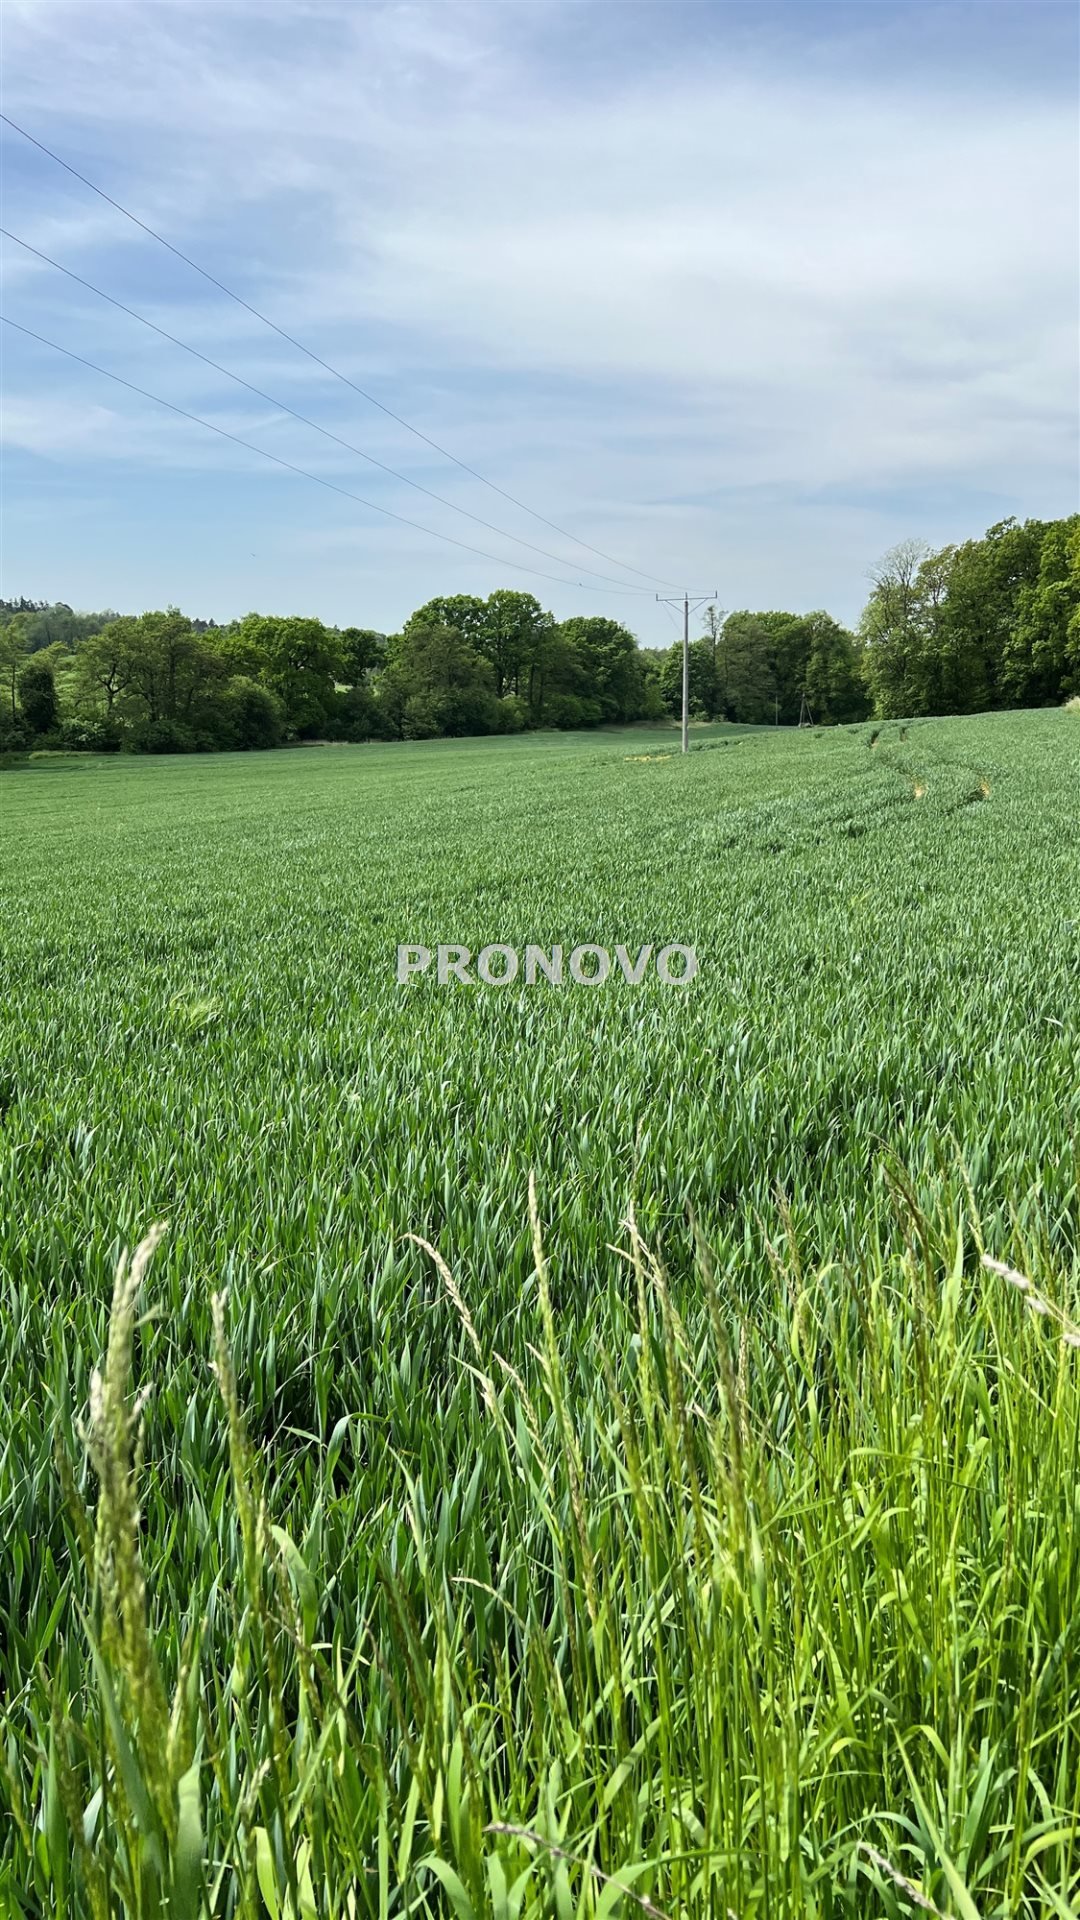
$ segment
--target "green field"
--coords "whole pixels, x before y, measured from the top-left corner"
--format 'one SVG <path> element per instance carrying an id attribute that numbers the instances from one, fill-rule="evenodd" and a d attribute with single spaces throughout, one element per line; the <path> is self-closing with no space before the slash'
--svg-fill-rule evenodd
<path id="1" fill-rule="evenodd" d="M 898 1916 L 925 1902 L 948 1916 L 1075 1915 L 1080 1882 L 1080 719 L 1050 711 L 824 731 L 696 729 L 685 761 L 672 731 L 561 735 L 160 760 L 40 760 L 0 776 L 0 1241 L 3 1588 L 0 1910 L 26 1915 L 517 1916 Z M 691 985 L 478 987 L 394 978 L 397 943 L 693 945 L 701 968 Z M 165 1220 L 133 1329 L 120 1302 L 105 1390 L 83 1445 L 92 1373 L 105 1351 L 117 1258 Z M 134 1522 L 123 1394 L 130 1339 L 134 1389 L 147 1389 Z M 237 1403 L 221 1336 L 215 1383 L 211 1297 L 220 1290 Z M 1027 1289 L 981 1266 L 983 1252 L 1019 1271 Z"/>

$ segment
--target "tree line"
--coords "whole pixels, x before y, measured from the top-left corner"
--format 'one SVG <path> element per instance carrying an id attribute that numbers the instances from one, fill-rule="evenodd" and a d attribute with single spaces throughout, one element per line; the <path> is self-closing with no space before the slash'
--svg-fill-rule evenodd
<path id="1" fill-rule="evenodd" d="M 876 715 L 889 718 L 1057 704 L 1080 691 L 1080 514 L 1052 521 L 1006 519 L 990 528 L 984 537 L 934 551 L 916 540 L 895 547 L 874 572 L 871 594 L 859 627 L 864 679 Z"/>
<path id="2" fill-rule="evenodd" d="M 662 720 L 682 710 L 681 640 L 664 650 L 642 648 L 626 625 L 602 615 L 557 620 L 529 593 L 500 589 L 485 599 L 462 594 L 431 599 L 392 636 L 362 627 L 331 627 L 316 618 L 251 614 L 227 625 L 188 617 L 174 607 L 135 615 L 76 612 L 59 602 L 0 601 L 0 753 L 44 746 L 72 750 L 166 752 L 274 747 L 291 741 L 409 739 Z M 914 541 L 893 549 L 874 571 L 868 601 L 854 633 L 827 614 L 705 610 L 704 630 L 690 645 L 689 699 L 694 717 L 750 724 L 824 724 L 1057 703 L 1080 690 L 1080 515 L 1054 521 L 1001 522 L 980 539 L 934 551 Z"/>
<path id="3" fill-rule="evenodd" d="M 530 594 L 500 589 L 485 600 L 463 595 L 434 599 L 411 615 L 398 635 L 357 627 L 332 628 L 316 618 L 251 614 L 226 626 L 190 619 L 175 607 L 133 615 L 80 615 L 56 606 L 8 603 L 0 611 L 0 750 L 45 743 L 76 749 L 162 752 L 271 747 L 295 740 L 358 741 L 511 732 L 538 727 L 575 728 L 664 716 L 651 657 L 624 625 L 604 616 L 578 616 L 559 622 Z"/>

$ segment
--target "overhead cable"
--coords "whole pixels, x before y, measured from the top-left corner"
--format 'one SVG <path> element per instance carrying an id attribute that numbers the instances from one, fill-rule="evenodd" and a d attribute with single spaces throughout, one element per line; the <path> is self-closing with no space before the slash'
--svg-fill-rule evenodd
<path id="1" fill-rule="evenodd" d="M 672 586 L 678 584 L 653 575 L 595 547 L 531 507 L 437 442 L 298 339 L 219 279 L 6 114 L 0 112 L 0 120 L 43 153 L 220 291 L 310 359 L 446 459 L 521 510 L 579 546 L 628 572 L 655 583 Z"/>
<path id="2" fill-rule="evenodd" d="M 607 594 L 615 593 L 637 596 L 638 589 L 631 587 L 598 588 L 589 582 L 568 579 L 490 553 L 362 497 L 330 480 L 281 457 L 150 391 L 0 313 L 0 322 L 73 361 L 172 412 L 289 471 L 356 502 L 368 509 L 429 536 L 506 567 L 552 581 L 560 585 Z"/>

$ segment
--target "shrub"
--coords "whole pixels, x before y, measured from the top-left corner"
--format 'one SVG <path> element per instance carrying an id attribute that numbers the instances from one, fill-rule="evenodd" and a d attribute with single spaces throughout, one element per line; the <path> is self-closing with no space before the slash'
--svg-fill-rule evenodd
<path id="1" fill-rule="evenodd" d="M 411 739 L 423 739 L 435 737 L 440 731 L 437 703 L 431 695 L 417 694 L 410 697 L 405 703 L 403 727 L 405 737 Z"/>
<path id="2" fill-rule="evenodd" d="M 499 703 L 494 694 L 481 684 L 471 683 L 454 690 L 439 705 L 441 725 L 440 730 L 452 737 L 485 735 L 499 731 Z"/>
<path id="3" fill-rule="evenodd" d="M 196 740 L 190 729 L 173 720 L 161 719 L 145 723 L 137 729 L 132 740 L 133 751 L 142 753 L 167 754 L 188 753 L 196 750 Z"/>
<path id="4" fill-rule="evenodd" d="M 71 717 L 61 723 L 57 737 L 59 745 L 66 751 L 97 753 L 111 753 L 119 751 L 122 745 L 122 729 L 114 718 L 87 718 Z"/>
<path id="5" fill-rule="evenodd" d="M 330 740 L 350 742 L 363 742 L 379 736 L 383 729 L 382 718 L 372 696 L 365 687 L 353 687 L 335 691 L 325 730 L 325 737 Z"/>
<path id="6" fill-rule="evenodd" d="M 550 696 L 545 702 L 543 712 L 544 724 L 558 729 L 575 729 L 588 724 L 584 717 L 584 704 L 576 695 L 561 693 Z"/>
<path id="7" fill-rule="evenodd" d="M 526 701 L 519 696 L 511 694 L 498 699 L 496 703 L 497 710 L 495 731 L 502 733 L 512 733 L 524 730 L 529 724 L 529 709 Z"/>
<path id="8" fill-rule="evenodd" d="M 13 717 L 9 710 L 0 707 L 0 753 L 22 753 L 27 749 L 30 743 L 27 729 L 21 717 Z"/>
<path id="9" fill-rule="evenodd" d="M 283 712 L 280 700 L 268 689 L 247 676 L 234 676 L 229 682 L 222 696 L 219 712 L 214 718 L 214 731 L 221 746 L 247 750 L 267 749 L 279 745 L 283 735 Z"/>

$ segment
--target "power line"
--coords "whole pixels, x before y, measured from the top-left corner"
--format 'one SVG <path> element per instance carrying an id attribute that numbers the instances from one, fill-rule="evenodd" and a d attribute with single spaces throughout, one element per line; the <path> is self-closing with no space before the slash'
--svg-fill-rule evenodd
<path id="1" fill-rule="evenodd" d="M 260 310 L 230 288 L 8 116 L 0 111 L 0 120 L 21 136 L 218 289 L 318 365 L 435 451 L 512 504 L 574 543 L 624 570 L 656 583 L 670 585 L 676 584 L 632 566 L 586 542 L 538 512 L 472 467 L 409 422 L 281 327 Z"/>
<path id="2" fill-rule="evenodd" d="M 560 564 L 571 567 L 574 563 L 475 514 L 366 452 L 249 381 L 98 287 L 1 225 L 0 234 L 128 316 L 266 402 L 387 474 L 490 531 Z M 583 571 L 607 582 L 626 592 L 628 583 L 585 566 Z M 630 589 L 648 595 L 649 589 L 642 587 Z"/>
<path id="3" fill-rule="evenodd" d="M 271 452 L 147 390 L 0 313 L 0 322 L 9 327 L 141 396 L 293 473 L 310 480 L 392 520 L 502 566 L 553 581 L 557 584 L 600 593 L 637 594 L 634 587 L 612 588 L 597 587 L 587 582 L 570 580 L 492 554 L 388 509 Z"/>

